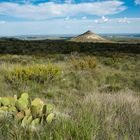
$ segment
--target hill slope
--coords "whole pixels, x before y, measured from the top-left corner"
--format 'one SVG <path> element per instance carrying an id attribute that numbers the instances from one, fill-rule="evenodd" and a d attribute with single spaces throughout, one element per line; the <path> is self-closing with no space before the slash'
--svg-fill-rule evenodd
<path id="1" fill-rule="evenodd" d="M 109 41 L 98 35 L 97 35 L 94 33 L 90 31 L 88 31 L 76 37 L 71 38 L 70 41 L 79 42 L 109 42 Z"/>

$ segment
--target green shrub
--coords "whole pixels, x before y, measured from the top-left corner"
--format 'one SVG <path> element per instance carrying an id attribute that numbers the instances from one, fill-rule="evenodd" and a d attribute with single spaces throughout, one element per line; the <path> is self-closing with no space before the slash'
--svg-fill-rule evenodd
<path id="1" fill-rule="evenodd" d="M 94 57 L 88 56 L 84 56 L 86 57 L 79 58 L 71 57 L 70 62 L 75 69 L 80 70 L 94 69 L 96 67 L 97 63 L 96 58 Z"/>
<path id="2" fill-rule="evenodd" d="M 21 82 L 34 81 L 38 83 L 43 83 L 47 81 L 49 82 L 55 80 L 59 78 L 61 74 L 61 70 L 58 66 L 50 64 L 46 65 L 39 65 L 23 66 L 21 65 L 17 66 L 17 65 L 12 68 L 10 72 L 9 70 L 5 76 L 6 81 L 11 82 L 9 83 Z"/>
<path id="3" fill-rule="evenodd" d="M 119 69 L 120 65 L 120 59 L 115 56 L 111 56 L 113 57 L 106 58 L 103 60 L 102 60 L 104 65 L 113 67 L 117 69 Z"/>

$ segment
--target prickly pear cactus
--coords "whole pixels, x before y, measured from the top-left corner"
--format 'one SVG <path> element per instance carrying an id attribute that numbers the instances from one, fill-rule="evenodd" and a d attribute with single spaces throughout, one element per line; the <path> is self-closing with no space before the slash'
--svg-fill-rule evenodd
<path id="1" fill-rule="evenodd" d="M 45 124 L 51 124 L 54 119 L 55 115 L 53 111 L 54 110 L 54 106 L 50 104 L 46 104 L 39 98 L 35 98 L 32 102 L 29 98 L 29 97 L 28 93 L 23 93 L 18 99 L 16 95 L 13 96 L 15 97 L 0 97 L 0 122 L 5 120 L 5 117 L 8 112 L 11 116 L 12 115 L 14 121 L 16 121 L 20 123 L 22 127 L 26 127 L 28 126 L 32 128 L 34 128 L 40 125 Z"/>
<path id="2" fill-rule="evenodd" d="M 20 99 L 16 101 L 15 105 L 16 107 L 19 111 L 24 111 L 27 107 L 28 109 L 28 102 L 27 102 L 21 98 Z"/>
<path id="3" fill-rule="evenodd" d="M 28 93 L 22 93 L 21 98 L 26 99 L 30 98 L 29 97 Z"/>
<path id="4" fill-rule="evenodd" d="M 25 116 L 22 121 L 21 126 L 25 127 L 26 126 L 30 124 L 31 124 L 32 120 L 33 120 L 32 116 Z"/>
<path id="5" fill-rule="evenodd" d="M 53 105 L 49 104 L 47 104 L 47 112 L 50 113 L 53 111 L 54 107 Z"/>
<path id="6" fill-rule="evenodd" d="M 17 111 L 16 107 L 12 106 L 13 107 L 9 107 L 8 110 L 10 112 L 17 112 Z"/>
<path id="7" fill-rule="evenodd" d="M 42 106 L 44 104 L 42 100 L 39 98 L 35 98 L 31 103 L 31 105 L 38 106 Z"/>
<path id="8" fill-rule="evenodd" d="M 51 124 L 52 120 L 53 122 L 54 117 L 54 113 L 51 113 L 47 116 L 46 120 L 48 124 Z"/>
<path id="9" fill-rule="evenodd" d="M 7 97 L 3 97 L 2 99 L 1 97 L 1 103 L 3 106 L 7 106 L 10 105 L 10 102 L 8 98 Z"/>
<path id="10" fill-rule="evenodd" d="M 37 106 L 32 105 L 31 108 L 31 113 L 33 117 L 34 118 L 35 118 L 39 115 L 39 111 L 37 107 Z"/>
<path id="11" fill-rule="evenodd" d="M 24 117 L 24 112 L 17 112 L 14 116 L 15 121 L 21 121 Z"/>

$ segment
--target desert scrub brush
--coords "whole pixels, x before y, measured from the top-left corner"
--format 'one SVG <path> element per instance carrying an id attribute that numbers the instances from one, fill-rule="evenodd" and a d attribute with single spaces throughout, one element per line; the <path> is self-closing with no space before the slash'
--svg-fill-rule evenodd
<path id="1" fill-rule="evenodd" d="M 96 58 L 94 57 L 88 56 L 84 56 L 86 57 L 79 58 L 71 57 L 69 61 L 72 66 L 77 70 L 81 70 L 94 69 L 96 67 L 97 63 Z"/>
<path id="2" fill-rule="evenodd" d="M 25 65 L 27 66 L 23 65 L 16 65 L 12 68 L 10 68 L 12 69 L 6 72 L 8 73 L 5 73 L 5 79 L 7 82 L 12 84 L 21 82 L 21 83 L 25 82 L 32 81 L 36 82 L 40 84 L 42 83 L 49 82 L 57 80 L 61 77 L 61 72 L 62 74 L 61 68 L 55 65 L 51 64 L 45 65 L 40 64 L 36 65 L 38 64 L 34 64 L 32 65 Z"/>

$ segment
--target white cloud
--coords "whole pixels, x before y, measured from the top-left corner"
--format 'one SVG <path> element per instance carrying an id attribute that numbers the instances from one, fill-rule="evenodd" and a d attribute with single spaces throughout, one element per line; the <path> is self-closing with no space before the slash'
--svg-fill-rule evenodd
<path id="1" fill-rule="evenodd" d="M 118 20 L 118 23 L 130 23 L 130 22 L 127 17 L 125 17 L 123 18 Z"/>
<path id="2" fill-rule="evenodd" d="M 85 16 L 83 16 L 82 19 L 85 20 L 88 18 Z"/>
<path id="3" fill-rule="evenodd" d="M 73 3 L 73 0 L 65 0 L 65 3 L 69 4 Z"/>
<path id="4" fill-rule="evenodd" d="M 93 21 L 98 24 L 99 23 L 105 23 L 109 21 L 109 19 L 104 16 L 102 16 L 101 19 L 97 19 Z"/>
<path id="5" fill-rule="evenodd" d="M 8 0 L 11 2 L 15 1 L 14 2 L 14 3 L 27 4 L 34 2 L 40 2 L 44 0 Z"/>
<path id="6" fill-rule="evenodd" d="M 71 18 L 68 16 L 64 18 L 66 19 L 65 20 L 67 21 Z"/>
<path id="7" fill-rule="evenodd" d="M 138 5 L 140 5 L 140 0 L 135 0 L 135 4 Z"/>
<path id="8" fill-rule="evenodd" d="M 94 23 L 98 24 L 111 23 L 123 23 L 121 24 L 127 23 L 128 24 L 132 22 L 134 22 L 139 18 L 129 18 L 125 17 L 123 18 L 119 18 L 109 19 L 104 16 L 103 15 L 100 19 L 96 19 L 95 18 Z"/>
<path id="9" fill-rule="evenodd" d="M 6 2 L 0 3 L 0 15 L 6 16 L 10 16 L 18 18 L 23 18 L 33 20 L 41 20 L 58 17 L 75 16 L 79 14 L 93 15 L 97 15 L 99 16 L 116 14 L 120 12 L 125 10 L 127 8 L 122 4 L 125 4 L 121 1 L 117 0 L 111 0 L 107 1 L 97 2 L 81 3 L 77 4 L 69 3 L 60 4 L 51 2 L 42 3 L 37 5 L 27 4 L 21 4 Z"/>
<path id="10" fill-rule="evenodd" d="M 0 24 L 5 24 L 7 22 L 5 21 L 0 21 Z"/>

